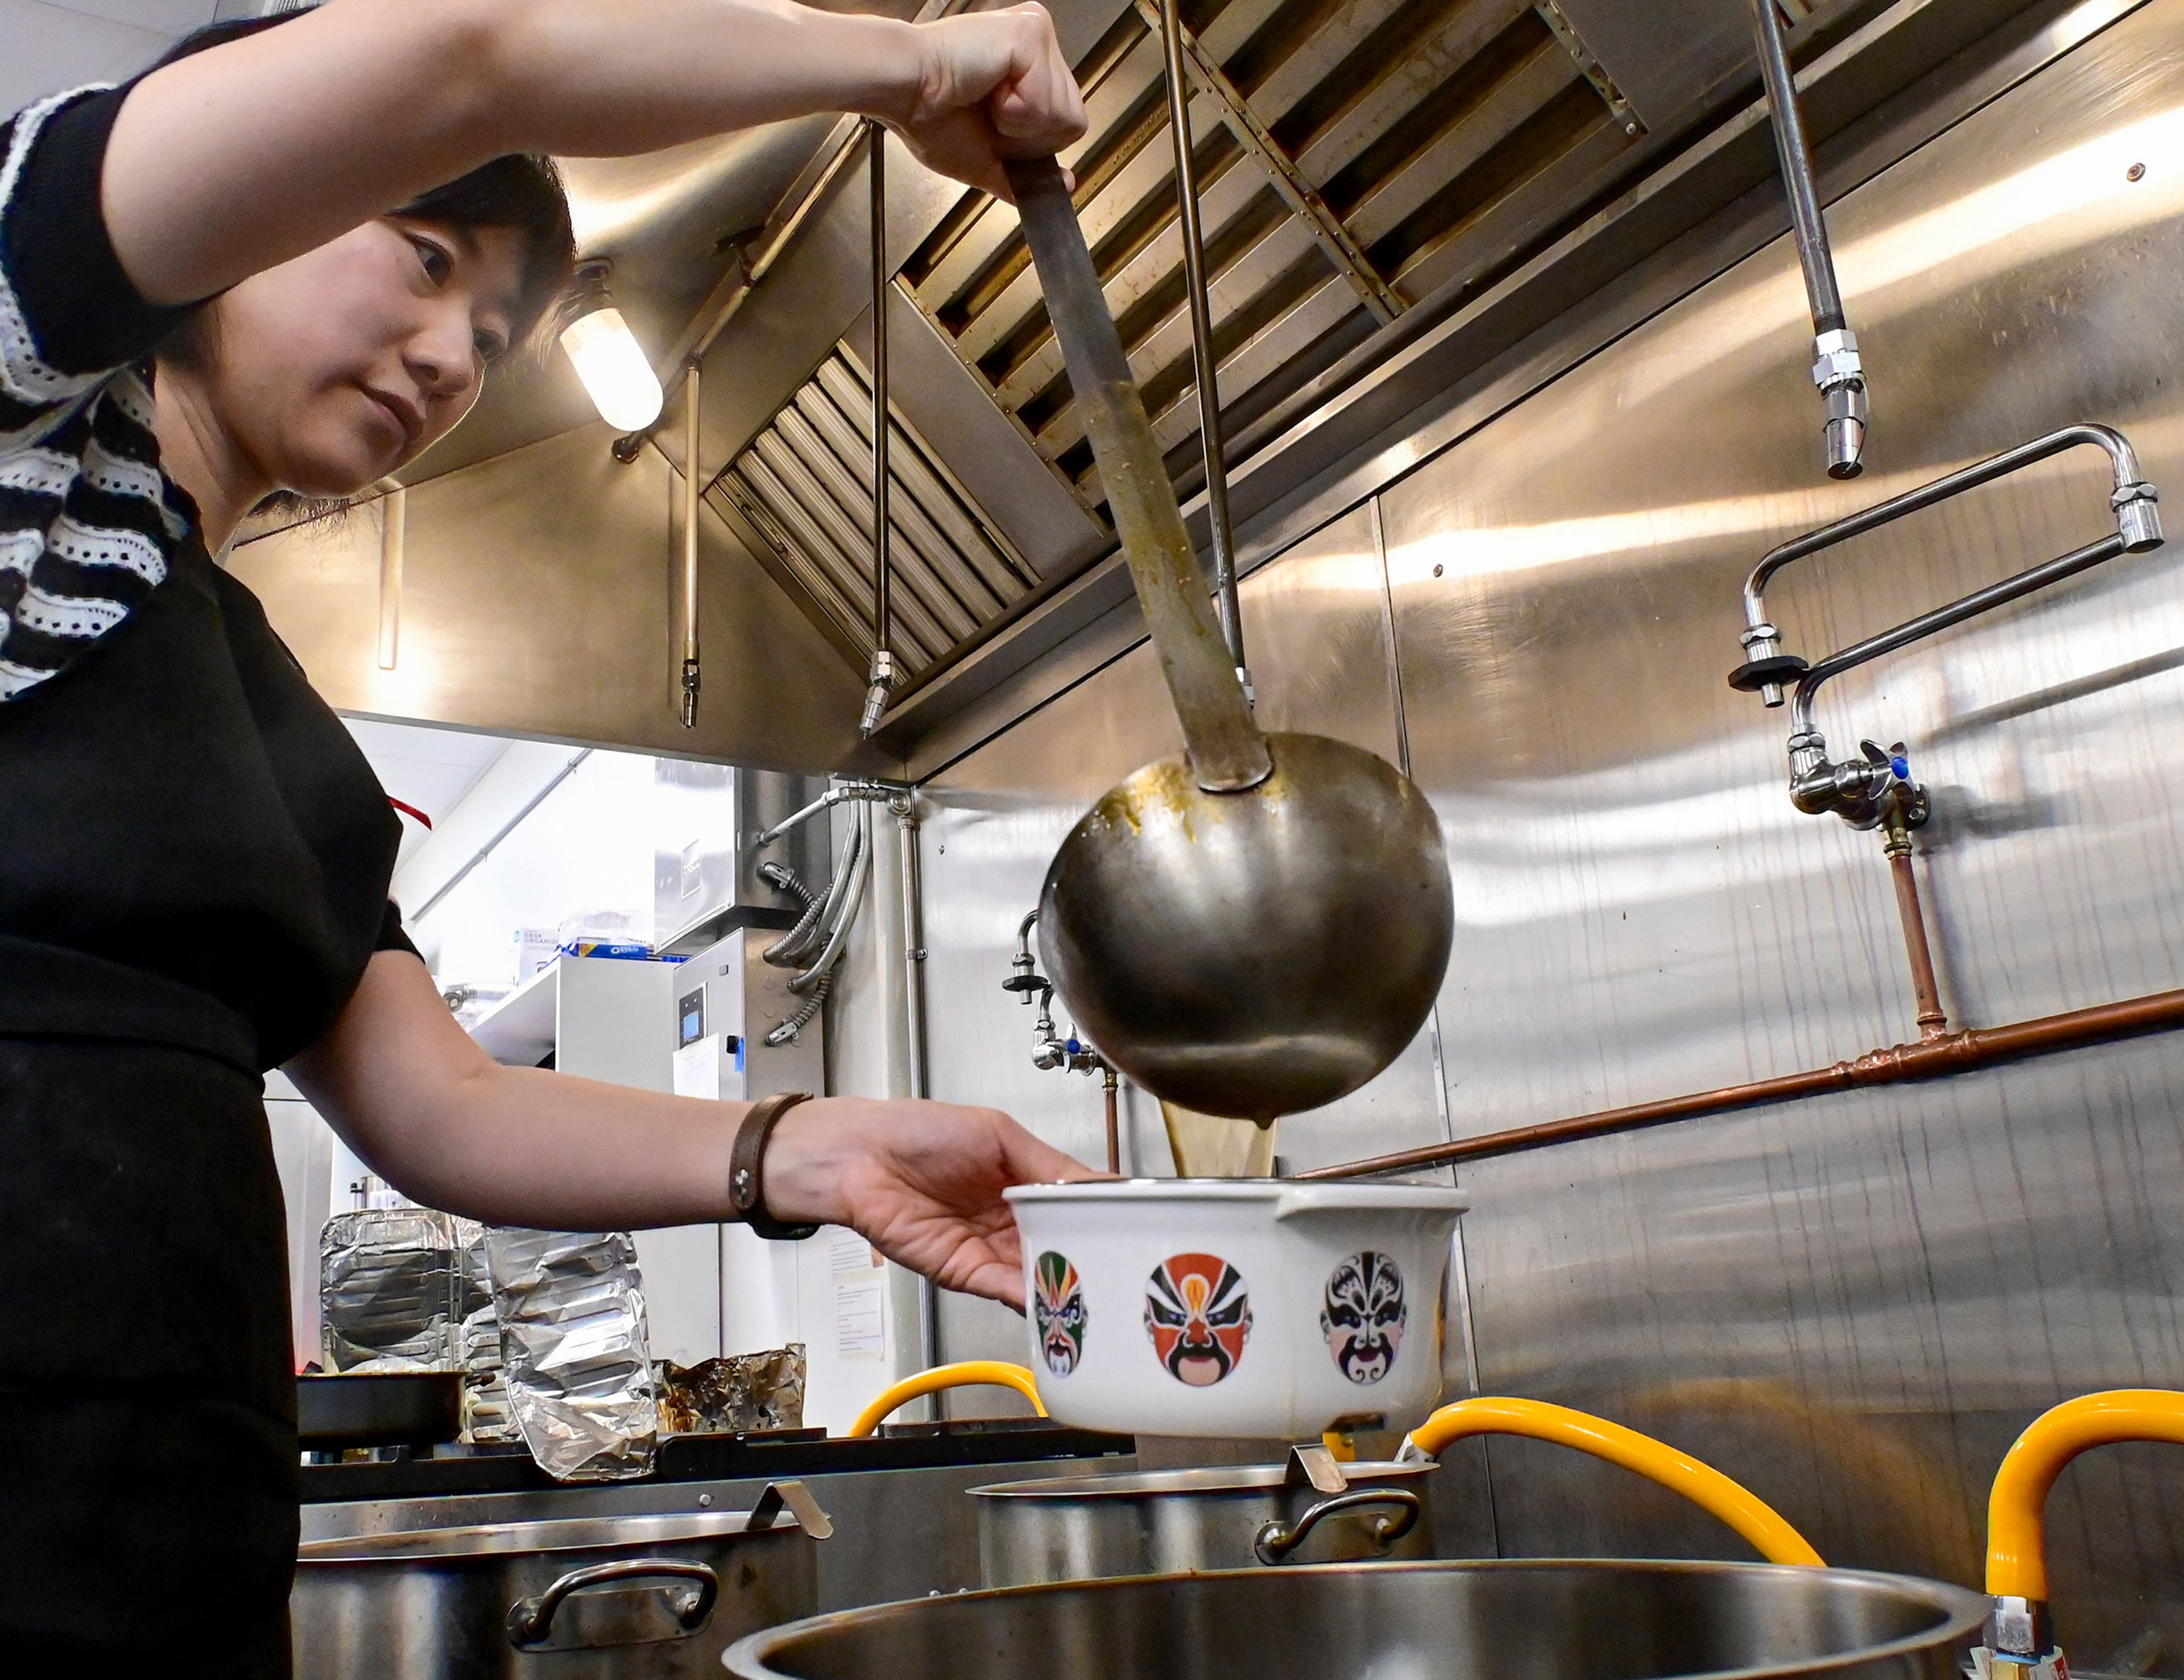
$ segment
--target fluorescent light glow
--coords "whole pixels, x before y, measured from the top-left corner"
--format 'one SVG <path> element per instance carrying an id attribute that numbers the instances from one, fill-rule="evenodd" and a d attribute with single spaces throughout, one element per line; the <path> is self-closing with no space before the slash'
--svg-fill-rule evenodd
<path id="1" fill-rule="evenodd" d="M 659 417 L 664 400 L 661 385 L 618 309 L 608 306 L 582 315 L 564 329 L 560 340 L 602 419 L 625 433 L 642 431 Z"/>

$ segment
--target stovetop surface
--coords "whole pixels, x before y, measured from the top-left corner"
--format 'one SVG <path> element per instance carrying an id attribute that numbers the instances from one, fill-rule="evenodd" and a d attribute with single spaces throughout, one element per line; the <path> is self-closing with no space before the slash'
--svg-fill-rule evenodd
<path id="1" fill-rule="evenodd" d="M 612 1485 L 627 1486 L 1100 1458 L 1134 1453 L 1134 1438 L 1058 1426 L 1034 1417 L 885 1426 L 871 1438 L 829 1438 L 818 1429 L 664 1437 L 651 1476 Z M 545 1490 L 582 1484 L 559 1483 L 541 1471 L 521 1446 L 477 1448 L 456 1445 L 395 1459 L 303 1465 L 300 1497 L 307 1503 Z"/>

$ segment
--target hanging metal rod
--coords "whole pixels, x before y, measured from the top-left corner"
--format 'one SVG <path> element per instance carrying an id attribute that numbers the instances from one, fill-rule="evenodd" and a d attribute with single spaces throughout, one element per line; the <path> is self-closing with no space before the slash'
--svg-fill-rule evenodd
<path id="1" fill-rule="evenodd" d="M 685 429 L 682 482 L 682 548 L 680 580 L 682 625 L 681 678 L 681 720 L 684 729 L 695 729 L 700 679 L 699 625 L 699 536 L 701 498 L 700 438 L 701 370 L 694 359 L 688 366 L 683 390 Z"/>
<path id="2" fill-rule="evenodd" d="M 1227 488 L 1224 433 L 1221 412 L 1217 361 L 1211 319 L 1199 197 L 1178 0 L 1162 0 L 1161 18 L 1180 236 L 1182 243 L 1212 552 L 1213 586 L 1223 637 L 1249 701 L 1253 691 L 1244 648 L 1232 524 Z"/>
<path id="3" fill-rule="evenodd" d="M 872 331 L 872 496 L 873 650 L 860 727 L 861 736 L 868 737 L 877 727 L 897 680 L 897 666 L 890 645 L 891 621 L 889 544 L 890 525 L 889 307 L 892 286 L 886 240 L 885 127 L 877 121 L 869 121 L 868 129 L 868 176 Z"/>
<path id="4" fill-rule="evenodd" d="M 1368 310 L 1382 325 L 1392 320 L 1407 306 L 1378 272 L 1362 247 L 1249 107 L 1240 93 L 1189 30 L 1178 27 L 1178 44 L 1190 79 L 1215 100 L 1239 145 L 1263 170 L 1279 196 L 1304 220 L 1324 253 L 1357 291 Z M 1156 34 L 1165 34 L 1160 7 L 1152 0 L 1133 0 L 1140 19 Z"/>
<path id="5" fill-rule="evenodd" d="M 1781 0 L 1752 0 L 1758 58 L 1814 331 L 1814 381 L 1825 399 L 1825 465 L 1830 478 L 1848 479 L 1862 472 L 1868 410 L 1865 377 L 1856 337 L 1847 325 L 1778 6 Z"/>

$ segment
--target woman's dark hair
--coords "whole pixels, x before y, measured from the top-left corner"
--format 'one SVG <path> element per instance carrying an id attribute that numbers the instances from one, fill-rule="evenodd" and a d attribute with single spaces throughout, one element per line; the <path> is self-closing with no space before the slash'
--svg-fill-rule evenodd
<path id="1" fill-rule="evenodd" d="M 576 248 L 569 208 L 560 175 L 550 159 L 542 155 L 512 153 L 495 159 L 452 181 L 418 195 L 388 213 L 460 228 L 508 228 L 521 235 L 525 251 L 515 320 L 511 324 L 514 343 L 537 342 L 554 324 L 556 309 L 575 270 Z M 265 16 L 213 23 L 181 38 L 150 67 L 152 70 L 290 21 L 311 8 L 306 6 Z M 212 348 L 206 338 L 207 312 L 200 309 L 177 328 L 162 352 L 184 361 L 203 359 Z"/>

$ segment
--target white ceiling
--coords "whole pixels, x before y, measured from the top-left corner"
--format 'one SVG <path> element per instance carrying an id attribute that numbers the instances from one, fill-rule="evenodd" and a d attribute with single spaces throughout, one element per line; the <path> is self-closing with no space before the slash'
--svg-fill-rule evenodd
<path id="1" fill-rule="evenodd" d="M 389 796 L 424 811 L 436 826 L 443 821 L 509 743 L 503 737 L 390 722 L 343 719 Z M 405 815 L 398 868 L 423 841 L 425 830 Z"/>
<path id="2" fill-rule="evenodd" d="M 94 81 L 118 81 L 140 70 L 188 31 L 214 20 L 220 0 L 0 0 L 0 38 L 7 46 L 0 58 L 0 112 L 12 112 L 47 94 Z M 230 14 L 242 9 L 231 1 Z"/>

